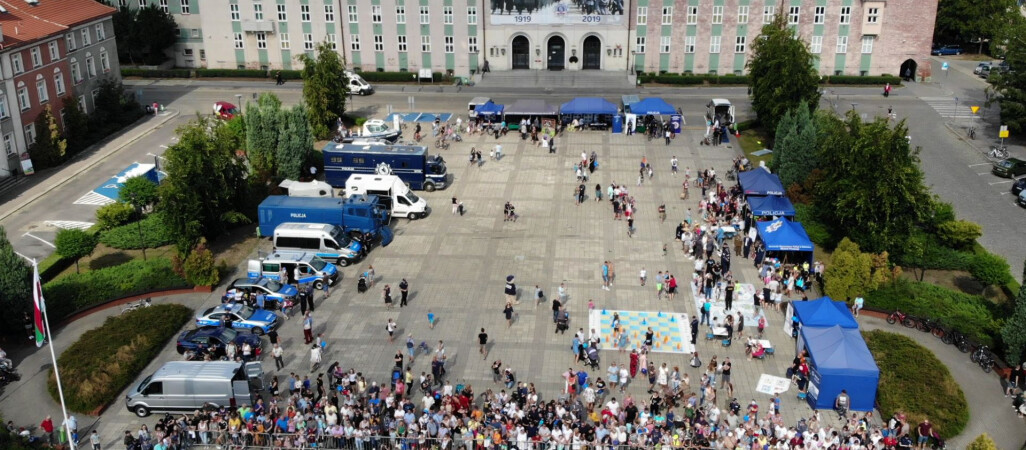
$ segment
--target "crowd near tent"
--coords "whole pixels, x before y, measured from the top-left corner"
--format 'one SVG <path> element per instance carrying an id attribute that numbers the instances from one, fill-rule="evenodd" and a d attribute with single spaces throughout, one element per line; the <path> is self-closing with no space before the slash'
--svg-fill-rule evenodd
<path id="1" fill-rule="evenodd" d="M 817 300 L 792 302 L 788 304 L 786 317 L 797 317 L 800 328 L 813 327 L 830 327 L 835 325 L 850 329 L 858 329 L 858 324 L 845 302 L 835 301 L 828 297 L 823 297 Z M 791 336 L 793 320 L 784 320 L 784 331 Z"/>
<path id="2" fill-rule="evenodd" d="M 667 115 L 676 114 L 677 112 L 676 108 L 660 98 L 646 98 L 646 99 L 627 105 L 630 113 L 641 115 Z"/>
<path id="3" fill-rule="evenodd" d="M 788 198 L 783 196 L 749 196 L 747 199 L 749 208 L 754 216 L 792 217 L 795 215 L 795 210 L 792 204 Z"/>
<path id="4" fill-rule="evenodd" d="M 880 373 L 873 357 L 865 343 L 858 329 L 844 328 L 840 324 L 828 327 L 803 327 L 800 332 L 798 352 L 806 348 L 809 352 L 808 360 L 810 371 L 807 400 L 814 409 L 833 409 L 836 397 L 845 389 L 851 400 L 850 411 L 871 411 L 874 406 Z"/>
<path id="5" fill-rule="evenodd" d="M 778 176 L 762 168 L 755 169 L 738 173 L 738 181 L 743 190 L 744 194 L 750 196 L 782 196 L 786 193 Z"/>

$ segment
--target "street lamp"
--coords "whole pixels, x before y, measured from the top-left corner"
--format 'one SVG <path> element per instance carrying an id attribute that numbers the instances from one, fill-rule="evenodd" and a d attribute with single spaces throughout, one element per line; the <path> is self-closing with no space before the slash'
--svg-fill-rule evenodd
<path id="1" fill-rule="evenodd" d="M 146 252 L 146 246 L 144 237 L 143 232 L 141 227 L 142 217 L 141 219 L 142 213 L 141 208 L 137 200 L 138 194 L 134 192 L 130 194 L 133 205 L 136 209 L 138 214 L 139 212 L 140 218 L 137 222 L 137 229 L 138 233 L 144 261 L 147 259 Z"/>

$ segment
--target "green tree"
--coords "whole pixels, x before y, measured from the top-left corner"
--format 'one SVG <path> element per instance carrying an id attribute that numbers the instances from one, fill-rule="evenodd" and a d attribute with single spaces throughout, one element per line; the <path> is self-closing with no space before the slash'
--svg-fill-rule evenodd
<path id="1" fill-rule="evenodd" d="M 178 27 L 171 15 L 165 12 L 153 2 L 147 6 L 135 10 L 125 7 L 120 8 L 113 19 L 119 55 L 126 53 L 130 63 L 142 62 L 146 64 L 155 65 L 163 63 L 167 58 L 166 52 L 178 39 Z M 122 36 L 119 32 L 128 32 Z"/>
<path id="2" fill-rule="evenodd" d="M 971 442 L 967 448 L 967 450 L 998 450 L 998 446 L 996 444 L 988 435 L 989 434 L 984 433 L 979 436 Z"/>
<path id="3" fill-rule="evenodd" d="M 862 295 L 876 288 L 873 278 L 873 262 L 872 255 L 861 252 L 858 245 L 845 237 L 838 245 L 824 274 L 825 294 L 833 299 L 842 300 Z"/>
<path id="4" fill-rule="evenodd" d="M 303 166 L 313 146 L 314 139 L 310 127 L 306 108 L 302 105 L 297 105 L 282 114 L 283 120 L 282 131 L 276 156 L 278 178 L 289 179 L 298 179 L 301 175 Z"/>
<path id="5" fill-rule="evenodd" d="M 106 230 L 128 223 L 136 217 L 137 212 L 133 206 L 127 203 L 121 202 L 115 202 L 100 207 L 96 212 L 97 223 L 101 230 Z"/>
<path id="6" fill-rule="evenodd" d="M 89 141 L 89 116 L 83 111 L 79 102 L 73 97 L 68 96 L 63 99 L 64 110 L 64 134 L 67 142 L 68 152 L 74 154 L 84 149 Z"/>
<path id="7" fill-rule="evenodd" d="M 6 331 L 21 330 L 22 312 L 28 310 L 32 304 L 32 269 L 23 258 L 17 255 L 7 237 L 5 229 L 0 225 L 0 267 L 4 267 L 0 272 L 0 307 L 4 312 L 2 322 Z"/>
<path id="8" fill-rule="evenodd" d="M 142 43 L 137 40 L 138 37 L 135 32 L 135 25 L 138 9 L 126 7 L 118 7 L 109 0 L 102 2 L 109 6 L 117 8 L 117 12 L 112 16 L 112 22 L 118 55 L 119 61 L 136 64 L 135 55 L 138 48 Z"/>
<path id="9" fill-rule="evenodd" d="M 51 107 L 48 103 L 44 110 L 37 117 L 34 125 L 36 133 L 36 138 L 34 143 L 30 146 L 29 151 L 35 165 L 41 168 L 53 167 L 59 165 L 64 159 L 67 147 L 67 141 L 62 137 L 55 118 L 52 113 Z"/>
<path id="10" fill-rule="evenodd" d="M 348 85 L 343 80 L 344 62 L 339 53 L 332 49 L 326 41 L 317 45 L 316 59 L 306 54 L 302 54 L 298 57 L 304 65 L 302 76 L 304 80 L 303 89 L 303 96 L 304 102 L 308 107 L 310 125 L 313 133 L 318 139 L 328 139 L 335 121 L 344 116 L 346 105 L 345 101 L 348 94 Z"/>
<path id="11" fill-rule="evenodd" d="M 160 199 L 158 205 L 167 228 L 177 239 L 176 245 L 181 254 L 185 255 L 199 242 L 201 237 L 215 238 L 224 233 L 230 225 L 249 221 L 242 212 L 247 198 L 246 166 L 235 150 L 241 147 L 237 135 L 231 132 L 222 122 L 201 117 L 178 129 L 179 141 L 165 151 L 167 175 L 158 189 Z"/>
<path id="12" fill-rule="evenodd" d="M 767 130 L 776 130 L 777 124 L 786 112 L 802 106 L 814 111 L 818 105 L 820 96 L 818 83 L 819 77 L 814 64 L 816 59 L 807 46 L 787 23 L 784 15 L 778 14 L 772 22 L 763 26 L 760 34 L 751 45 L 751 57 L 747 65 L 749 73 L 749 86 L 752 96 L 752 108 L 756 112 L 758 119 Z"/>
<path id="13" fill-rule="evenodd" d="M 788 111 L 780 121 L 776 129 L 773 158 L 770 167 L 779 177 L 784 187 L 789 187 L 794 184 L 803 185 L 806 179 L 812 171 L 817 168 L 816 147 L 816 141 L 817 133 L 812 114 L 808 107 L 801 106 Z"/>
<path id="14" fill-rule="evenodd" d="M 76 273 L 79 273 L 79 259 L 91 254 L 98 243 L 97 237 L 93 234 L 79 229 L 62 229 L 57 232 L 55 243 L 55 250 L 58 255 L 67 258 L 74 258 L 76 267 Z"/>
<path id="15" fill-rule="evenodd" d="M 1007 72 L 995 71 L 987 78 L 992 86 L 987 89 L 988 99 L 987 106 L 997 102 L 1000 106 L 1000 113 L 1001 123 L 1007 126 L 1013 135 L 1021 135 L 1026 129 L 1026 18 L 1020 15 L 1017 9 L 995 19 L 1002 24 L 995 42 L 1001 43 L 1005 51 L 1005 61 L 1015 70 Z"/>
<path id="16" fill-rule="evenodd" d="M 1002 339 L 1005 345 L 1005 358 L 1008 363 L 1012 365 L 1016 365 L 1023 362 L 1023 356 L 1026 351 L 1026 269 L 1024 269 L 1023 277 L 1018 294 L 1014 300 L 1014 310 L 1011 316 L 1005 323 L 1001 331 Z"/>
<path id="17" fill-rule="evenodd" d="M 94 113 L 91 117 L 92 122 L 89 127 L 94 130 L 114 130 L 129 121 L 134 120 L 141 114 L 141 106 L 133 99 L 129 99 L 121 82 L 115 79 L 105 79 L 99 84 L 95 99 L 95 108 Z"/>
<path id="18" fill-rule="evenodd" d="M 247 104 L 243 118 L 246 130 L 245 139 L 247 155 L 254 173 L 261 179 L 271 178 L 276 172 L 276 155 L 279 145 L 279 138 L 284 128 L 281 106 L 281 102 L 275 94 L 269 93 L 263 93 L 255 104 Z"/>
<path id="19" fill-rule="evenodd" d="M 215 263 L 212 252 L 207 247 L 205 239 L 201 239 L 199 243 L 188 256 L 184 262 L 184 269 L 187 281 L 191 284 L 198 286 L 215 286 L 220 280 L 220 273 Z"/>
<path id="20" fill-rule="evenodd" d="M 982 50 L 983 41 L 992 39 L 1000 28 L 1000 21 L 995 19 L 1004 15 L 1010 9 L 1015 7 L 1015 0 L 941 0 L 938 5 L 934 31 L 934 43 L 958 43 L 967 44 L 974 43 L 979 45 Z"/>
<path id="21" fill-rule="evenodd" d="M 937 226 L 937 236 L 948 246 L 954 249 L 963 249 L 973 244 L 974 241 L 982 235 L 982 227 L 976 223 L 964 220 L 954 220 L 941 223 Z"/>
<path id="22" fill-rule="evenodd" d="M 869 252 L 889 251 L 894 254 L 904 249 L 902 242 L 928 217 L 933 205 L 919 162 L 919 149 L 911 147 L 906 137 L 907 129 L 903 120 L 891 128 L 885 119 L 879 118 L 872 122 L 863 123 L 857 114 L 849 112 L 844 120 L 835 115 L 817 114 L 817 127 L 820 137 L 818 145 L 818 161 L 824 176 L 815 186 L 815 216 L 834 230 L 843 230 L 848 237 Z"/>
<path id="23" fill-rule="evenodd" d="M 156 203 L 159 198 L 158 192 L 158 185 L 151 180 L 143 176 L 138 176 L 127 179 L 119 192 L 119 200 L 141 210 Z"/>
<path id="24" fill-rule="evenodd" d="M 1010 268 L 1006 260 L 1001 256 L 985 251 L 974 255 L 969 270 L 973 278 L 985 285 L 1003 285 L 1011 279 Z"/>

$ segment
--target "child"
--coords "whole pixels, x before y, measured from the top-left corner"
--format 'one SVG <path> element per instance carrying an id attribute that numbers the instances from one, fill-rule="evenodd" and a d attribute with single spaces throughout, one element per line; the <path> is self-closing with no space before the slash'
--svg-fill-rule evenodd
<path id="1" fill-rule="evenodd" d="M 433 329 L 435 324 L 435 317 L 434 313 L 430 310 L 428 310 L 427 314 L 427 318 L 429 322 L 429 328 Z"/>
<path id="2" fill-rule="evenodd" d="M 775 393 L 772 402 L 774 415 L 780 415 L 781 399 L 779 393 Z"/>
<path id="3" fill-rule="evenodd" d="M 593 300 L 591 299 L 590 298 L 587 305 L 588 305 L 589 312 L 590 312 L 595 309 L 595 305 Z"/>
<path id="4" fill-rule="evenodd" d="M 640 284 L 641 286 L 645 286 L 647 279 L 647 272 L 644 267 L 642 267 L 639 272 L 639 276 Z"/>

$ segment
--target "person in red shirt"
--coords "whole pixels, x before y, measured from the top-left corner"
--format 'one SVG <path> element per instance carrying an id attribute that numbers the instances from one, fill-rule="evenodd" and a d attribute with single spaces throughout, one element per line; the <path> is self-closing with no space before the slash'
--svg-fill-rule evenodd
<path id="1" fill-rule="evenodd" d="M 54 431 L 54 427 L 53 422 L 51 416 L 47 415 L 43 420 L 40 425 L 40 427 L 44 432 L 46 434 L 48 445 L 53 445 L 54 441 L 54 437 L 53 433 Z"/>
<path id="2" fill-rule="evenodd" d="M 929 440 L 933 435 L 934 431 L 932 425 L 928 419 L 924 419 L 924 421 L 919 424 L 917 428 L 918 434 L 918 448 L 923 449 L 927 448 L 927 444 Z"/>

